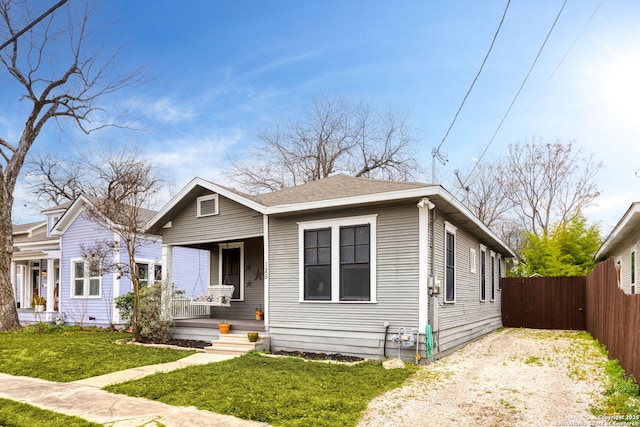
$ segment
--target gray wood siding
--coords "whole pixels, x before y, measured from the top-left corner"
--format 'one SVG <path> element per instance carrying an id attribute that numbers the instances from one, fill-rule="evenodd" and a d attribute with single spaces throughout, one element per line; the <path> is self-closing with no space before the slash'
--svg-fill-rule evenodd
<path id="1" fill-rule="evenodd" d="M 389 321 L 394 332 L 399 327 L 416 328 L 418 321 L 418 211 L 415 203 L 379 207 L 347 209 L 328 213 L 282 218 L 271 217 L 269 221 L 270 301 L 269 325 L 272 338 L 272 348 L 306 348 L 310 350 L 330 352 L 335 351 L 351 354 L 368 354 L 380 356 L 384 331 L 384 322 Z M 298 221 L 345 218 L 352 216 L 369 215 L 378 214 L 376 221 L 377 235 L 377 303 L 299 302 L 299 278 Z M 353 351 L 358 346 L 358 352 Z"/>
<path id="2" fill-rule="evenodd" d="M 164 244 L 174 244 L 231 240 L 263 235 L 263 216 L 255 214 L 250 208 L 219 195 L 219 215 L 196 217 L 197 209 L 195 196 L 187 207 L 179 212 L 175 217 L 171 219 L 172 224 L 171 228 L 165 228 L 161 229 Z M 200 195 L 212 194 L 204 193 Z"/>
<path id="3" fill-rule="evenodd" d="M 218 318 L 241 319 L 255 319 L 255 309 L 260 306 L 264 306 L 264 289 L 263 274 L 264 265 L 263 238 L 253 238 L 244 241 L 244 301 L 233 301 L 230 307 L 212 307 L 212 313 L 213 317 Z M 216 247 L 212 252 L 212 265 L 211 267 L 212 275 L 211 284 L 218 284 L 218 260 L 219 254 L 217 244 Z"/>
<path id="4" fill-rule="evenodd" d="M 494 330 L 502 327 L 501 314 L 501 293 L 496 284 L 495 293 L 495 300 L 491 302 L 491 272 L 490 268 L 491 250 L 488 246 L 486 252 L 486 302 L 480 302 L 480 247 L 483 243 L 466 231 L 462 226 L 437 213 L 435 225 L 434 251 L 435 257 L 435 275 L 442 280 L 443 289 L 438 298 L 439 331 L 434 334 L 434 343 L 438 352 L 443 354 L 449 352 Z M 444 303 L 444 242 L 445 224 L 447 220 L 456 228 L 455 264 L 456 285 L 455 290 L 455 303 Z M 475 249 L 476 263 L 475 274 L 470 271 L 470 248 Z M 496 253 L 496 278 L 498 273 L 497 263 L 499 258 Z M 503 266 L 502 270 L 503 276 L 505 271 Z"/>

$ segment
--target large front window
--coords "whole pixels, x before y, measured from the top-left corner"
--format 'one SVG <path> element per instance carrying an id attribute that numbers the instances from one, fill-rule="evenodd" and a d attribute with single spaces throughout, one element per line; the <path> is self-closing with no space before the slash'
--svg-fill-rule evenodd
<path id="1" fill-rule="evenodd" d="M 299 223 L 301 297 L 301 301 L 365 302 L 375 302 L 375 215 L 322 221 Z"/>
<path id="2" fill-rule="evenodd" d="M 72 297 L 101 297 L 101 278 L 99 265 L 85 260 L 72 260 L 71 263 L 72 277 L 71 281 Z"/>

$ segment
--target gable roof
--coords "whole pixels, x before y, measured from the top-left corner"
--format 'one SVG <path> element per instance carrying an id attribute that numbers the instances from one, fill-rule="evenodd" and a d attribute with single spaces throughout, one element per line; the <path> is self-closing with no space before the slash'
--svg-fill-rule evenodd
<path id="1" fill-rule="evenodd" d="M 51 230 L 52 234 L 63 234 L 68 228 L 82 212 L 86 205 L 94 206 L 99 202 L 98 198 L 90 196 L 81 195 L 72 202 L 70 204 Z M 144 224 L 151 219 L 156 213 L 156 211 L 140 208 L 140 218 Z"/>
<path id="2" fill-rule="evenodd" d="M 595 261 L 601 261 L 611 256 L 625 245 L 628 239 L 640 230 L 640 202 L 634 202 L 628 209 L 604 241 L 594 257 Z"/>
<path id="3" fill-rule="evenodd" d="M 275 215 L 322 209 L 327 209 L 400 200 L 414 200 L 418 201 L 427 196 L 442 212 L 461 224 L 472 233 L 508 256 L 515 257 L 513 251 L 496 235 L 478 219 L 463 205 L 440 185 L 410 182 L 387 181 L 355 177 L 339 174 L 324 179 L 277 191 L 258 195 L 251 195 L 196 177 L 191 181 L 144 226 L 147 231 L 157 232 L 196 197 L 207 192 L 216 193 L 265 215 Z"/>

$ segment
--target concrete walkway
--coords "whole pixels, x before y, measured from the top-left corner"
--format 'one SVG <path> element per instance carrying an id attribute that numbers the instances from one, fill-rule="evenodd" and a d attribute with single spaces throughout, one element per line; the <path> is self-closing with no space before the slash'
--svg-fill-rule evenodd
<path id="1" fill-rule="evenodd" d="M 99 389 L 107 385 L 139 378 L 157 372 L 165 372 L 191 365 L 215 362 L 229 359 L 235 356 L 206 353 L 197 353 L 174 362 L 140 367 L 68 383 L 57 383 L 34 378 L 14 376 L 0 373 L 0 397 L 30 404 L 37 407 L 69 415 L 73 415 L 108 426 L 121 427 L 148 426 L 160 425 L 182 427 L 210 426 L 231 427 L 247 427 L 268 426 L 264 423 L 244 420 L 232 416 L 219 414 L 190 407 L 178 407 L 142 398 L 109 393 Z"/>

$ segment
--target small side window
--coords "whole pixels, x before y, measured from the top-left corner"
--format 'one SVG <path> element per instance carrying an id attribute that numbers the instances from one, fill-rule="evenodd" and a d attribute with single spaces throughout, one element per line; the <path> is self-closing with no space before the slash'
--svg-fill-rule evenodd
<path id="1" fill-rule="evenodd" d="M 219 211 L 218 194 L 211 194 L 213 195 L 201 196 L 197 198 L 197 217 L 203 217 L 207 216 L 218 215 Z"/>

